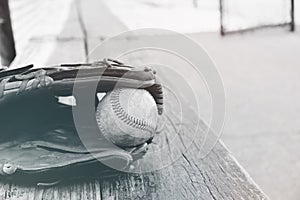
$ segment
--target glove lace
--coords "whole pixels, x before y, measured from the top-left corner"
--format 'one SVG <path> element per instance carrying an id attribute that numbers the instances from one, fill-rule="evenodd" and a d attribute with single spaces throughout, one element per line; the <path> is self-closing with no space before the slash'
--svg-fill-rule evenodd
<path id="1" fill-rule="evenodd" d="M 53 80 L 51 77 L 47 76 L 47 74 L 45 70 L 42 69 L 37 71 L 26 74 L 22 74 L 16 75 L 12 77 L 3 79 L 0 83 L 0 98 L 4 96 L 6 87 L 9 83 L 9 81 L 13 78 L 18 81 L 21 81 L 20 85 L 18 86 L 18 90 L 17 94 L 19 94 L 25 91 L 26 90 L 31 90 L 50 85 L 52 82 L 53 84 Z"/>

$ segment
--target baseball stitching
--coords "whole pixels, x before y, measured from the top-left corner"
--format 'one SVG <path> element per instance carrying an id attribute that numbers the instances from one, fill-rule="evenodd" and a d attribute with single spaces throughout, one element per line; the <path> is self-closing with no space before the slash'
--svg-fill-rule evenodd
<path id="1" fill-rule="evenodd" d="M 151 132 L 152 132 L 156 129 L 151 124 L 143 120 L 135 118 L 135 117 L 130 115 L 125 111 L 121 105 L 119 100 L 121 91 L 122 91 L 122 88 L 118 88 L 120 89 L 116 89 L 112 94 L 110 100 L 111 105 L 114 112 L 120 120 L 121 120 L 126 124 L 135 128 Z"/>

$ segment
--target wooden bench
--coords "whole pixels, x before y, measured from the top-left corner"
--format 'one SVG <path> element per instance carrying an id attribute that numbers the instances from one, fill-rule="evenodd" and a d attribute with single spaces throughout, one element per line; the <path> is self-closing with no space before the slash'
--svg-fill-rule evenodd
<path id="1" fill-rule="evenodd" d="M 186 144 L 190 141 L 191 133 L 191 127 L 195 126 L 194 118 L 197 114 L 190 108 L 186 108 L 191 113 L 190 117 L 182 126 L 180 133 L 176 130 L 176 126 L 181 122 L 177 115 L 170 109 L 166 114 L 168 118 L 165 129 L 161 131 L 159 138 L 159 143 L 168 147 L 173 137 L 179 138 L 175 148 L 170 146 L 168 154 L 169 158 L 165 157 L 158 157 L 149 161 L 150 163 L 159 164 L 165 159 L 169 159 L 179 154 L 179 158 L 173 163 L 159 170 L 152 172 L 140 174 L 125 174 L 109 179 L 101 179 L 101 177 L 74 181 L 69 181 L 50 187 L 44 187 L 17 185 L 13 183 L 1 183 L 0 188 L 0 199 L 104 199 L 108 200 L 119 199 L 224 199 L 268 199 L 265 195 L 247 174 L 221 142 L 218 142 L 209 155 L 203 159 L 198 159 L 198 154 L 200 147 L 200 141 L 196 140 L 189 146 Z M 72 5 L 69 17 L 65 24 L 65 28 L 60 35 L 35 38 L 32 39 L 27 49 L 18 56 L 13 64 L 15 66 L 26 64 L 32 60 L 49 64 L 77 62 L 83 62 L 89 59 L 88 55 L 95 45 L 102 41 L 105 37 L 127 29 L 109 11 L 101 1 L 95 0 L 78 0 Z M 166 106 L 172 108 L 174 101 L 170 98 L 166 98 Z M 207 131 L 207 127 L 203 121 L 200 125 L 200 132 Z M 49 51 L 49 55 L 46 59 L 43 50 Z M 53 51 L 49 50 L 49 46 L 52 46 Z M 172 83 L 171 76 L 168 81 Z M 161 76 L 167 77 L 163 73 Z M 133 41 L 128 40 L 129 43 Z"/>

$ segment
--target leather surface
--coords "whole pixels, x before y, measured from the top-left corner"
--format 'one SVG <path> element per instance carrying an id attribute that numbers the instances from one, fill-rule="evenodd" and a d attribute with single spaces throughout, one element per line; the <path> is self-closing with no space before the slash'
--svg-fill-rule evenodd
<path id="1" fill-rule="evenodd" d="M 2 125 L 0 139 L 0 168 L 9 163 L 12 167 L 16 167 L 16 171 L 11 174 L 7 174 L 0 169 L 0 173 L 4 179 L 17 179 L 22 180 L 28 176 L 27 181 L 46 182 L 60 180 L 63 178 L 75 178 L 81 176 L 92 175 L 92 173 L 102 175 L 101 171 L 106 174 L 110 170 L 110 175 L 115 172 L 99 161 L 107 161 L 112 160 L 127 168 L 132 160 L 130 153 L 121 149 L 117 149 L 113 146 L 100 134 L 96 137 L 86 141 L 90 142 L 88 151 L 82 143 L 79 137 L 72 118 L 72 111 L 70 106 L 60 105 L 55 97 L 45 95 L 38 97 L 33 103 L 29 97 L 20 99 L 20 101 L 11 102 L 9 106 L 0 108 L 2 112 L 7 113 L 7 115 L 1 115 L 1 123 Z M 86 132 L 93 131 L 94 127 L 82 127 Z"/>
<path id="2" fill-rule="evenodd" d="M 6 179 L 15 181 L 39 183 L 54 183 L 61 180 L 72 178 L 100 175 L 101 177 L 116 175 L 117 171 L 104 164 L 112 163 L 127 169 L 132 162 L 142 157 L 146 152 L 143 148 L 152 141 L 147 141 L 147 144 L 133 148 L 120 148 L 113 145 L 100 133 L 96 124 L 95 115 L 86 117 L 80 124 L 75 126 L 72 110 L 72 106 L 59 103 L 58 97 L 72 95 L 75 78 L 82 78 L 80 89 L 85 91 L 100 78 L 100 82 L 97 86 L 97 92 L 104 92 L 111 91 L 118 82 L 118 87 L 136 87 L 143 88 L 149 91 L 156 101 L 158 107 L 162 112 L 162 89 L 156 78 L 155 74 L 150 70 L 137 69 L 112 61 L 104 61 L 94 64 L 75 64 L 36 69 L 29 66 L 12 70 L 5 70 L 0 72 L 0 121 L 1 125 L 0 136 L 0 179 Z M 84 144 L 78 131 L 83 132 L 85 142 Z M 82 106 L 79 99 L 76 106 Z M 94 106 L 98 103 L 95 97 Z"/>

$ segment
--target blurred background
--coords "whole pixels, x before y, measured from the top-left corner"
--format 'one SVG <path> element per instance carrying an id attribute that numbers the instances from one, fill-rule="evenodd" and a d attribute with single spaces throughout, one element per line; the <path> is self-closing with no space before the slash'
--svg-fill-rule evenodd
<path id="1" fill-rule="evenodd" d="M 222 140 L 241 164 L 249 173 L 255 181 L 271 199 L 285 199 L 294 200 L 299 199 L 300 193 L 300 92 L 300 61 L 298 57 L 300 52 L 300 35 L 297 27 L 300 22 L 300 2 L 291 0 L 148 0 L 98 0 L 103 2 L 103 9 L 107 9 L 118 22 L 114 24 L 109 16 L 104 14 L 102 19 L 94 19 L 106 21 L 107 26 L 116 26 L 114 33 L 107 33 L 103 27 L 103 39 L 121 31 L 140 28 L 159 28 L 168 29 L 185 34 L 204 47 L 210 56 L 214 60 L 223 79 L 225 89 L 227 96 L 227 116 L 223 132 Z M 56 23 L 67 19 L 72 0 L 10 0 L 11 18 L 14 35 L 15 47 L 17 55 L 28 49 L 28 43 L 33 40 L 38 40 L 40 36 L 51 38 L 63 29 L 63 23 Z M 3 51 L 7 53 L 0 41 L 0 47 L 3 63 Z M 12 54 L 11 46 L 7 47 Z M 47 48 L 43 49 L 47 55 Z M 2 30 L 0 37 L 4 34 Z M 32 60 L 28 59 L 32 62 L 39 62 Z"/>

